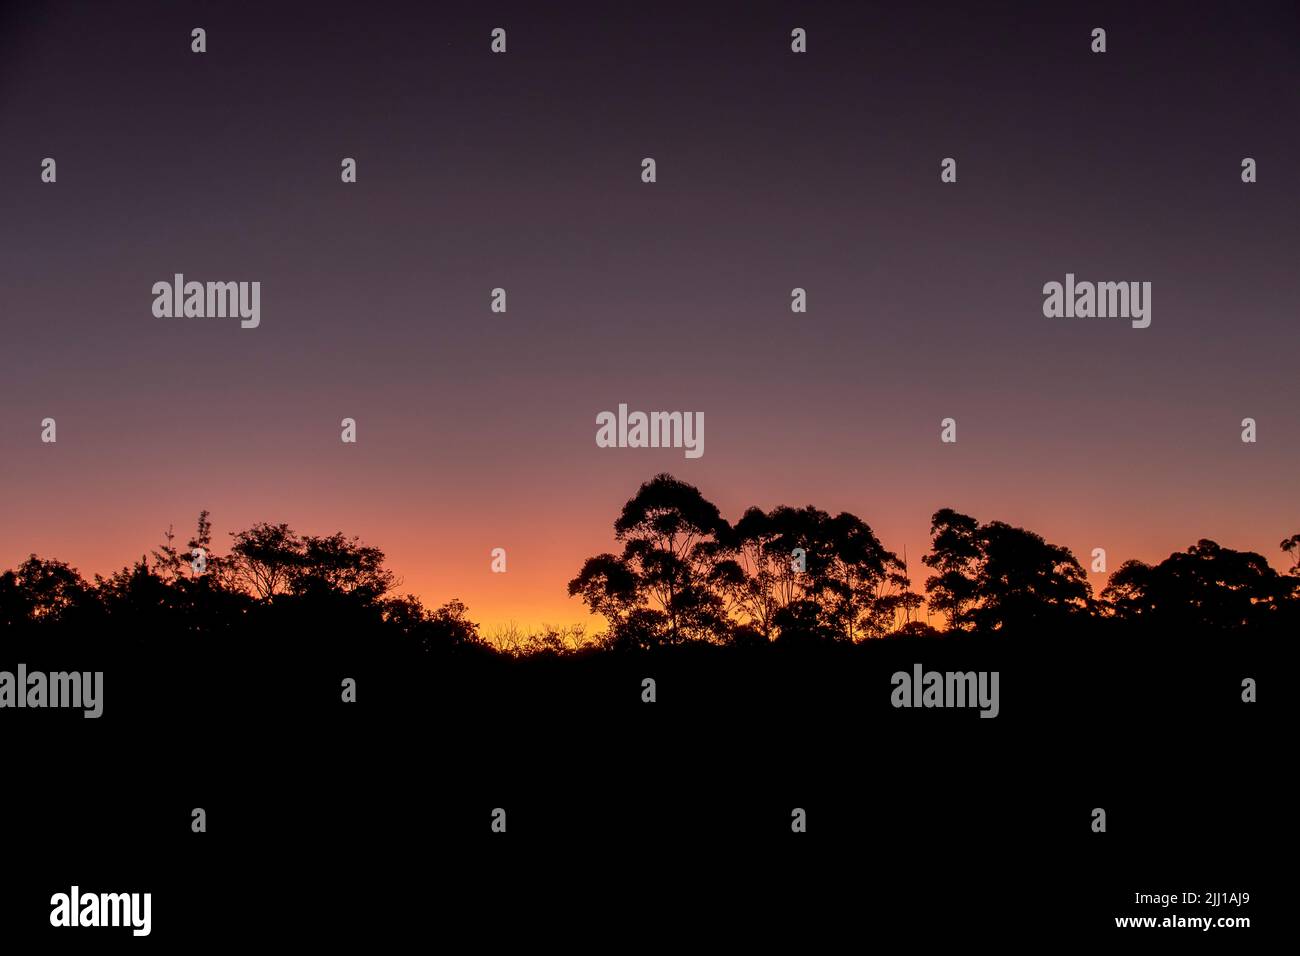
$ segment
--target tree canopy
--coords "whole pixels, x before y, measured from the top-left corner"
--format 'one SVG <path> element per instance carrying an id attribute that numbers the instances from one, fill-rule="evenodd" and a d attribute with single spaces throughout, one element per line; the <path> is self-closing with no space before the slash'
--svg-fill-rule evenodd
<path id="1" fill-rule="evenodd" d="M 1084 570 L 1068 549 L 1000 520 L 986 522 L 944 507 L 933 514 L 923 596 L 912 589 L 906 562 L 882 543 L 866 520 L 847 512 L 833 514 L 810 505 L 746 508 L 733 526 L 697 488 L 666 473 L 642 483 L 612 522 L 616 549 L 585 559 L 567 591 L 606 621 L 607 630 L 588 639 L 583 628 L 514 637 L 503 653 L 566 653 L 581 647 L 643 650 L 696 643 L 737 646 L 851 644 L 878 637 L 950 634 L 1050 634 L 1080 624 L 1152 628 L 1167 633 L 1300 625 L 1300 533 L 1279 542 L 1291 565 L 1280 573 L 1259 553 L 1234 550 L 1204 539 L 1156 564 L 1126 560 L 1095 597 Z M 339 630 L 390 635 L 405 648 L 431 653 L 490 650 L 463 603 L 454 599 L 431 611 L 414 595 L 398 593 L 400 582 L 380 549 L 339 532 L 323 535 L 300 534 L 284 523 L 261 522 L 231 534 L 227 554 L 214 552 L 210 515 L 204 510 L 184 550 L 170 528 L 153 554 L 89 582 L 67 563 L 34 555 L 0 575 L 0 626 L 10 630 L 88 632 L 104 627 L 131 634 L 226 636 L 245 632 L 253 624 L 313 633 Z"/>

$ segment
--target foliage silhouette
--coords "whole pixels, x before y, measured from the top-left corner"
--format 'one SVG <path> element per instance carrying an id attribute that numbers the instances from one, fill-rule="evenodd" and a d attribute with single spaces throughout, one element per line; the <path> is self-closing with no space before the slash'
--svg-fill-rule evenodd
<path id="1" fill-rule="evenodd" d="M 302 536 L 284 524 L 259 523 L 232 535 L 228 554 L 213 554 L 210 515 L 204 510 L 185 552 L 177 548 L 171 528 L 153 555 L 89 583 L 65 562 L 33 556 L 0 575 L 0 625 L 7 634 L 93 645 L 91 636 L 159 648 L 166 642 L 247 639 L 249 635 L 294 635 L 292 641 L 316 639 L 315 654 L 346 653 L 360 646 L 376 661 L 556 657 L 612 651 L 651 651 L 696 644 L 746 649 L 856 644 L 871 639 L 1056 633 L 1225 632 L 1292 630 L 1300 618 L 1300 534 L 1280 542 L 1293 563 L 1287 574 L 1277 572 L 1257 553 L 1235 551 L 1204 539 L 1154 565 L 1128 560 L 1096 598 L 1075 556 L 1030 531 L 941 508 L 933 515 L 925 599 L 911 590 L 906 565 L 855 515 L 805 507 L 748 508 L 733 527 L 694 486 L 663 473 L 642 484 L 613 523 L 620 551 L 587 558 L 567 589 L 607 623 L 603 634 L 555 628 L 494 643 L 481 636 L 465 605 L 454 599 L 430 611 L 415 595 L 395 593 L 399 582 L 381 550 L 340 534 Z M 942 630 L 916 618 L 923 603 L 947 625 Z M 205 564 L 192 561 L 200 548 Z"/>

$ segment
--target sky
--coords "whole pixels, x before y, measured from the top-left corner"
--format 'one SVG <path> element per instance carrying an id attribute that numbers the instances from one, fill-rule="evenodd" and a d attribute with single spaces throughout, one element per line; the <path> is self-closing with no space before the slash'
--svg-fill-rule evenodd
<path id="1" fill-rule="evenodd" d="M 1276 543 L 1300 529 L 1300 336 L 1295 304 L 1300 298 L 1300 13 L 1293 4 L 958 4 L 192 3 L 0 4 L 0 568 L 36 553 L 106 574 L 157 546 L 169 524 L 185 539 L 206 507 L 218 539 L 258 521 L 286 522 L 303 533 L 356 535 L 384 550 L 403 587 L 433 606 L 459 596 L 485 630 L 596 621 L 564 589 L 587 556 L 614 549 L 612 523 L 640 483 L 663 470 L 694 484 L 733 521 L 749 506 L 804 505 L 859 514 L 893 552 L 907 552 L 919 588 L 931 514 L 943 506 L 1028 527 L 1081 558 L 1104 546 L 1111 571 L 1129 557 L 1155 562 L 1203 537 L 1286 564 Z M 1151 282 L 1152 323 L 1043 316 L 1043 285 L 1070 272 L 1082 280 Z M 706 452 L 596 447 L 596 415 L 619 407 L 703 412 Z M 178 273 L 197 281 L 260 281 L 262 321 L 154 316 L 152 286 Z M 507 53 L 489 51 L 492 28 L 507 29 Z M 1107 29 L 1107 53 L 1090 52 L 1092 28 Z M 342 158 L 357 159 L 357 183 L 340 182 Z M 807 289 L 808 312 L 791 313 L 792 288 Z M 957 183 L 939 181 L 943 158 L 957 159 Z M 957 420 L 957 443 L 939 442 L 943 418 Z M 807 30 L 808 53 L 790 52 L 793 28 Z M 1242 157 L 1257 160 L 1258 182 L 1241 182 Z M 357 443 L 339 441 L 343 417 L 356 419 Z M 192 28 L 207 30 L 207 53 L 191 53 Z M 490 572 L 494 547 L 507 549 L 507 573 Z M 42 158 L 57 160 L 57 182 L 41 183 Z M 1242 418 L 1257 420 L 1258 441 L 1240 441 Z M 508 312 L 488 308 L 495 287 L 507 289 Z M 57 443 L 41 442 L 43 418 L 57 420 Z M 641 182 L 642 158 L 656 159 L 657 182 Z"/>

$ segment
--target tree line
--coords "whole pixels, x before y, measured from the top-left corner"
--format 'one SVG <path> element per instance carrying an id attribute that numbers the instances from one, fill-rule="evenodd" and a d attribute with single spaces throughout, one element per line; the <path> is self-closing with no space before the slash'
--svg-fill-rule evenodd
<path id="1" fill-rule="evenodd" d="M 998 521 L 984 523 L 946 507 L 933 514 L 923 593 L 914 589 L 908 563 L 886 548 L 864 520 L 845 511 L 834 515 L 813 507 L 748 508 L 733 525 L 693 486 L 663 473 L 642 484 L 613 523 L 618 550 L 587 558 L 567 590 L 608 623 L 605 631 L 588 641 L 550 628 L 513 641 L 503 651 L 484 638 L 458 599 L 431 609 L 400 587 L 381 550 L 339 533 L 326 536 L 300 535 L 285 524 L 260 523 L 231 535 L 226 554 L 215 553 L 209 512 L 201 512 L 195 533 L 182 548 L 169 528 L 160 547 L 117 572 L 88 581 L 65 562 L 34 556 L 0 575 L 0 628 L 29 632 L 110 633 L 161 637 L 212 636 L 316 627 L 391 638 L 412 649 L 522 655 L 571 652 L 578 643 L 596 650 L 644 650 L 691 643 L 737 646 L 847 644 L 888 636 L 1040 633 L 1117 624 L 1167 633 L 1293 627 L 1300 622 L 1300 533 L 1279 543 L 1292 565 L 1283 575 L 1256 552 L 1235 551 L 1204 539 L 1154 565 L 1130 559 L 1117 569 L 1097 596 L 1074 554 L 1030 531 Z"/>
<path id="2" fill-rule="evenodd" d="M 1280 542 L 1292 565 L 1288 574 L 1280 574 L 1258 553 L 1235 551 L 1205 539 L 1153 566 L 1133 559 L 1119 567 L 1096 597 L 1074 554 L 1032 532 L 997 520 L 985 523 L 945 507 L 932 515 L 930 552 L 920 559 L 929 572 L 923 583 L 925 598 L 914 590 L 906 563 L 883 545 L 866 522 L 851 513 L 830 514 L 814 507 L 749 508 L 733 526 L 695 487 L 664 473 L 643 484 L 613 524 L 621 551 L 590 557 L 567 588 L 610 622 L 608 641 L 621 646 L 644 647 L 702 640 L 742 643 L 787 642 L 851 642 L 894 634 L 924 636 L 941 630 L 919 617 L 922 606 L 939 615 L 942 630 L 951 633 L 1045 633 L 1091 620 L 1110 620 L 1162 629 L 1233 630 L 1295 621 L 1300 610 L 1300 534 Z"/>

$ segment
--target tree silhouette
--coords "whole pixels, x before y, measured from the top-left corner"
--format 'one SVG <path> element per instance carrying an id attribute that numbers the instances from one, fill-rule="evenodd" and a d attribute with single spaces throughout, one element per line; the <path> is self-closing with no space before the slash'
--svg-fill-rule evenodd
<path id="1" fill-rule="evenodd" d="M 78 573 L 63 561 L 43 560 L 33 554 L 17 568 L 0 575 L 0 622 L 10 627 L 26 621 L 57 624 L 89 599 L 90 589 Z"/>
<path id="2" fill-rule="evenodd" d="M 641 597 L 640 582 L 634 570 L 622 559 L 610 553 L 602 553 L 586 560 L 578 574 L 568 585 L 569 596 L 579 596 L 592 611 L 604 617 L 614 629 L 625 624 L 629 616 L 637 607 Z"/>
<path id="3" fill-rule="evenodd" d="M 367 601 L 377 601 L 395 585 L 395 575 L 384 566 L 384 554 L 380 549 L 362 545 L 357 538 L 347 539 L 340 533 L 324 537 L 306 537 L 301 539 L 301 549 L 294 564 L 289 565 L 290 578 L 289 588 L 292 593 L 305 594 L 317 591 L 336 591 L 357 596 Z"/>
<path id="4" fill-rule="evenodd" d="M 170 582 L 181 576 L 184 565 L 178 550 L 174 544 L 175 537 L 173 528 L 170 524 L 164 535 L 164 544 L 158 549 L 153 551 L 154 565 L 160 575 Z"/>
<path id="5" fill-rule="evenodd" d="M 1292 563 L 1292 567 L 1288 570 L 1288 574 L 1300 576 L 1300 533 L 1292 535 L 1281 542 L 1279 548 L 1290 556 Z"/>
<path id="6" fill-rule="evenodd" d="M 1174 629 L 1204 628 L 1237 629 L 1263 622 L 1295 599 L 1298 582 L 1277 573 L 1260 554 L 1223 548 L 1214 541 L 1203 539 L 1183 552 L 1174 554 L 1154 566 L 1135 560 L 1127 561 L 1116 571 L 1102 595 L 1118 618 Z"/>
<path id="7" fill-rule="evenodd" d="M 977 577 L 980 557 L 979 526 L 975 519 L 945 507 L 933 515 L 931 524 L 932 552 L 922 558 L 923 563 L 938 572 L 926 580 L 925 585 L 930 607 L 934 610 L 948 615 L 950 628 L 966 629 L 974 622 L 967 612 L 975 600 L 978 586 Z"/>
<path id="8" fill-rule="evenodd" d="M 770 640 L 775 636 L 776 618 L 781 611 L 802 597 L 804 590 L 797 554 L 801 554 L 806 570 L 807 556 L 814 546 L 808 531 L 812 523 L 804 513 L 782 505 L 768 513 L 757 507 L 749 508 L 734 527 L 731 539 L 740 573 L 728 590 L 734 607 L 747 618 L 752 628 L 764 638 Z"/>
<path id="9" fill-rule="evenodd" d="M 898 609 L 921 599 L 916 595 L 907 596 L 908 580 L 903 562 L 883 547 L 869 526 L 856 516 L 845 512 L 833 517 L 811 506 L 798 509 L 780 505 L 769 513 L 750 507 L 736 525 L 732 538 L 741 573 L 730 589 L 734 603 L 757 632 L 770 639 L 776 631 L 783 639 L 844 639 L 851 642 L 863 636 L 878 636 L 891 631 Z"/>
<path id="10" fill-rule="evenodd" d="M 265 599 L 287 591 L 290 583 L 302 565 L 304 542 L 283 523 L 273 525 L 263 522 L 243 531 L 230 533 L 233 541 L 230 551 L 231 569 L 237 581 L 258 597 Z"/>
<path id="11" fill-rule="evenodd" d="M 649 651 L 689 643 L 752 649 L 773 645 L 851 645 L 877 636 L 924 637 L 939 633 L 914 617 L 924 601 L 910 589 L 906 564 L 884 546 L 866 522 L 847 512 L 831 515 L 813 506 L 748 508 L 733 528 L 695 486 L 661 473 L 640 486 L 613 523 L 621 551 L 591 556 L 568 584 L 568 592 L 608 621 L 608 631 L 589 642 L 581 629 L 544 628 L 535 634 L 514 633 L 499 658 L 579 657 L 589 649 Z M 177 639 L 240 641 L 250 635 L 291 634 L 315 641 L 311 653 L 335 655 L 362 648 L 374 659 L 398 664 L 410 656 L 453 654 L 468 659 L 493 653 L 459 600 L 429 611 L 415 595 L 393 593 L 398 583 L 381 550 L 341 533 L 302 536 L 283 523 L 260 523 L 234 533 L 228 555 L 213 554 L 210 515 L 203 510 L 186 552 L 178 549 L 170 526 L 159 550 L 90 584 L 68 564 L 31 555 L 16 568 L 0 573 L 0 628 L 37 637 L 107 635 L 133 646 L 182 647 Z M 950 634 L 1065 634 L 1085 625 L 1092 636 L 1211 631 L 1285 633 L 1300 625 L 1300 533 L 1279 545 L 1292 558 L 1288 573 L 1278 573 L 1259 553 L 1234 551 L 1207 539 L 1154 565 L 1128 560 L 1115 572 L 1097 601 L 1075 556 L 1030 531 L 998 521 L 985 523 L 945 507 L 933 514 L 931 551 L 921 559 L 933 572 L 924 583 L 930 609 L 947 616 Z"/>
<path id="12" fill-rule="evenodd" d="M 932 517 L 933 551 L 923 561 L 940 572 L 926 581 L 926 589 L 931 595 L 931 607 L 949 613 L 952 628 L 988 631 L 1055 624 L 1091 609 L 1092 593 L 1083 569 L 1067 548 L 1049 544 L 1038 534 L 998 521 L 980 525 L 971 517 L 944 508 Z"/>
<path id="13" fill-rule="evenodd" d="M 824 551 L 830 560 L 817 563 L 810 595 L 823 606 L 834 629 L 851 642 L 861 635 L 878 636 L 890 630 L 894 620 L 897 600 L 909 585 L 903 564 L 897 556 L 885 549 L 869 526 L 855 515 L 842 513 L 820 522 L 827 545 Z"/>
<path id="14" fill-rule="evenodd" d="M 605 554 L 588 560 L 569 586 L 569 594 L 581 596 L 593 611 L 613 613 L 614 627 L 635 621 L 637 632 L 633 643 L 679 643 L 687 639 L 713 639 L 727 631 L 725 603 L 718 589 L 736 578 L 738 571 L 730 557 L 730 529 L 715 505 L 707 501 L 695 487 L 662 473 L 641 485 L 636 495 L 625 504 L 614 526 L 617 540 L 625 545 L 621 557 Z"/>
<path id="15" fill-rule="evenodd" d="M 976 627 L 987 630 L 1020 625 L 1054 624 L 1089 610 L 1092 593 L 1084 570 L 1068 549 L 1048 543 L 1035 533 L 996 521 L 981 527 L 981 542 L 984 561 L 979 574 L 977 593 L 983 602 L 975 612 Z"/>

